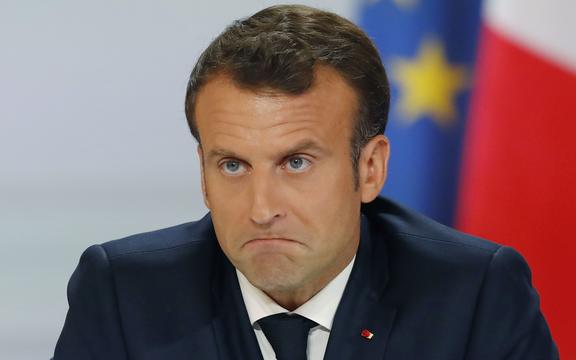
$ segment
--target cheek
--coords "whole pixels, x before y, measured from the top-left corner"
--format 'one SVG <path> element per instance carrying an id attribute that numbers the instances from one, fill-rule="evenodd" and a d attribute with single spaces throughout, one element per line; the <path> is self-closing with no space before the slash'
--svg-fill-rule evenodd
<path id="1" fill-rule="evenodd" d="M 243 193 L 246 188 L 246 184 L 244 184 L 242 178 L 225 178 L 216 167 L 211 169 L 207 169 L 205 175 L 205 190 L 211 204 L 211 210 L 222 214 L 231 213 L 237 213 L 239 209 L 238 206 L 243 203 L 240 201 L 243 197 Z M 234 209 L 237 211 L 230 211 Z"/>
<path id="2" fill-rule="evenodd" d="M 324 165 L 315 172 L 307 185 L 307 196 L 311 201 L 315 201 L 319 207 L 325 207 L 328 211 L 330 207 L 338 206 L 342 202 L 346 202 L 355 196 L 354 178 L 352 173 L 351 164 L 344 160 L 334 160 Z"/>
<path id="3" fill-rule="evenodd" d="M 224 182 L 216 176 L 206 175 L 206 193 L 210 203 L 210 210 L 212 219 L 216 233 L 221 245 L 225 249 L 233 249 L 241 227 L 242 221 L 246 216 L 245 211 L 246 201 L 243 201 L 242 190 L 242 186 L 231 186 L 231 184 Z"/>
<path id="4" fill-rule="evenodd" d="M 360 200 L 360 194 L 354 188 L 354 180 L 352 175 L 351 166 L 347 168 L 345 163 L 338 166 L 327 167 L 310 178 L 309 182 L 303 190 L 297 189 L 297 193 L 292 194 L 291 199 L 296 200 L 292 202 L 292 210 L 302 224 L 316 231 L 320 237 L 340 236 L 342 229 L 355 222 L 359 214 Z"/>

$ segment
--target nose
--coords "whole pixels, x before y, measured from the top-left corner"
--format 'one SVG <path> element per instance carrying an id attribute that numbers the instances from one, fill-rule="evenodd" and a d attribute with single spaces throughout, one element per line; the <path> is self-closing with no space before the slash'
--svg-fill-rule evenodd
<path id="1" fill-rule="evenodd" d="M 274 174 L 256 173 L 255 171 L 252 175 L 250 220 L 256 225 L 261 226 L 269 226 L 286 216 L 280 194 L 282 190 L 278 183 L 276 181 Z"/>

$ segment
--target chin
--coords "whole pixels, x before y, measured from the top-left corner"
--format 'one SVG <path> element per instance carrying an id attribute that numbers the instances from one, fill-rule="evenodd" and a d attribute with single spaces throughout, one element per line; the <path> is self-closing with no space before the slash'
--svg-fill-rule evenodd
<path id="1" fill-rule="evenodd" d="M 265 292 L 269 292 L 288 291 L 297 288 L 301 286 L 301 278 L 298 265 L 287 259 L 277 259 L 275 256 L 263 262 L 260 262 L 251 266 L 243 273 L 254 286 Z"/>

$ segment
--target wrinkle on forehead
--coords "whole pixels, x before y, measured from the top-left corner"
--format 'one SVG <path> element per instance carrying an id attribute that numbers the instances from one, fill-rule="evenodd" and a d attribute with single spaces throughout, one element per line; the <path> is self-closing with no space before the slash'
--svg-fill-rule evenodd
<path id="1" fill-rule="evenodd" d="M 210 117 L 212 123 L 216 121 L 226 123 L 230 125 L 240 125 L 247 128 L 258 129 L 265 129 L 283 125 L 286 121 L 294 123 L 304 121 L 317 122 L 321 121 L 320 115 L 327 110 L 328 105 L 314 94 L 309 94 L 297 96 L 287 95 L 280 97 L 275 97 L 271 98 L 264 95 L 255 95 L 249 92 L 248 94 L 240 92 L 238 96 L 243 100 L 231 108 L 229 99 L 220 99 L 213 103 L 209 111 L 205 111 L 205 116 Z M 241 122 L 237 121 L 240 118 Z"/>
<path id="2" fill-rule="evenodd" d="M 274 124 L 264 124 L 261 126 L 252 126 L 241 123 L 235 123 L 226 121 L 222 122 L 214 120 L 212 129 L 210 132 L 213 136 L 218 138 L 223 137 L 229 137 L 247 140 L 270 139 L 279 139 L 285 137 L 289 137 L 298 133 L 302 133 L 302 135 L 311 135 L 315 137 L 323 135 L 326 131 L 321 131 L 313 124 L 319 122 L 314 120 L 291 121 L 284 121 Z"/>
<path id="3" fill-rule="evenodd" d="M 327 150 L 329 139 L 324 132 L 315 131 L 309 127 L 297 127 L 292 129 L 278 128 L 274 130 L 260 130 L 230 131 L 214 132 L 209 145 L 207 148 L 235 149 L 239 151 L 257 152 L 263 155 L 264 153 L 263 149 L 267 149 L 269 153 L 276 152 L 287 152 L 287 149 L 294 148 L 296 144 L 307 143 L 311 143 L 315 144 L 315 148 L 322 148 L 324 154 L 329 151 Z"/>

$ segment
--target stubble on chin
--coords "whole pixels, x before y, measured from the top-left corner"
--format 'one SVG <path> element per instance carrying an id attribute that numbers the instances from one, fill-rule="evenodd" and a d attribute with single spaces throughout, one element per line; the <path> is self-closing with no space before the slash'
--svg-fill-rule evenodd
<path id="1" fill-rule="evenodd" d="M 246 267 L 245 271 L 242 271 L 247 278 L 254 286 L 267 293 L 284 292 L 294 290 L 301 286 L 301 281 L 300 266 L 289 258 L 283 255 L 275 255 L 263 254 L 252 259 Z"/>

